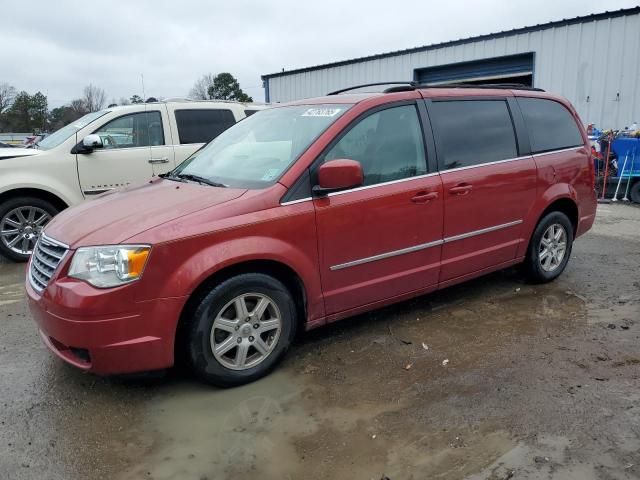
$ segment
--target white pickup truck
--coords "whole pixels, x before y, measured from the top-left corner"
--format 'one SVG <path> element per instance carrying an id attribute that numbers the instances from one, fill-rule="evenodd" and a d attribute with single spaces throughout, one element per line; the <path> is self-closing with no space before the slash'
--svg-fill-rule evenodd
<path id="1" fill-rule="evenodd" d="M 109 108 L 88 114 L 45 138 L 33 149 L 24 150 L 7 148 L 0 151 L 0 254 L 15 261 L 27 260 L 43 227 L 60 210 L 112 189 L 146 181 L 152 177 L 170 171 L 199 148 L 238 121 L 265 107 L 261 105 L 216 101 L 166 101 Z"/>

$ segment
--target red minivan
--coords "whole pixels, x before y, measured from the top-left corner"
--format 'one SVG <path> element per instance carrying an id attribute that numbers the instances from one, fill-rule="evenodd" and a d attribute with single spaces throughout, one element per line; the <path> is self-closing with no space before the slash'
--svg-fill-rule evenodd
<path id="1" fill-rule="evenodd" d="M 253 381 L 269 372 L 289 348 L 298 329 L 307 329 L 436 290 L 519 263 L 532 281 L 545 282 L 558 278 L 569 260 L 573 240 L 593 226 L 596 210 L 593 166 L 585 132 L 574 108 L 565 100 L 534 89 L 463 87 L 437 88 L 403 84 L 379 93 L 333 95 L 285 104 L 258 112 L 226 131 L 171 172 L 144 185 L 112 193 L 62 212 L 46 227 L 31 258 L 26 281 L 31 310 L 45 344 L 63 360 L 81 369 L 99 374 L 116 374 L 168 368 L 182 354 L 198 377 L 216 385 L 231 386 Z"/>

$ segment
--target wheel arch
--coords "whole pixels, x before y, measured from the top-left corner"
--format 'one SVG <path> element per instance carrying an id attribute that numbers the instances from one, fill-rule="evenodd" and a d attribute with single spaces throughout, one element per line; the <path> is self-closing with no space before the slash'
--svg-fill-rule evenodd
<path id="1" fill-rule="evenodd" d="M 522 242 L 517 254 L 518 257 L 524 257 L 528 251 L 531 241 L 533 233 L 536 227 L 545 215 L 553 211 L 558 211 L 564 213 L 569 219 L 573 228 L 573 239 L 575 239 L 579 221 L 579 208 L 575 198 L 575 192 L 571 190 L 567 192 L 553 192 L 549 191 L 534 208 L 531 209 L 526 222 L 527 227 L 523 233 L 523 237 L 527 242 Z"/>
<path id="2" fill-rule="evenodd" d="M 5 191 L 0 194 L 0 205 L 9 199 L 24 196 L 36 197 L 51 203 L 61 211 L 69 207 L 69 204 L 58 195 L 49 191 L 39 188 L 21 187 Z"/>
<path id="3" fill-rule="evenodd" d="M 546 207 L 539 216 L 536 222 L 536 226 L 544 216 L 553 211 L 558 211 L 565 214 L 569 219 L 572 225 L 574 240 L 577 232 L 579 217 L 579 212 L 577 203 L 571 198 L 567 197 L 563 197 L 555 200 Z"/>
<path id="4" fill-rule="evenodd" d="M 307 319 L 307 292 L 302 278 L 295 270 L 285 263 L 276 260 L 262 259 L 246 260 L 226 266 L 214 272 L 199 283 L 189 296 L 183 307 L 176 326 L 174 349 L 174 355 L 176 359 L 183 358 L 188 325 L 190 316 L 195 310 L 200 302 L 213 286 L 235 276 L 247 273 L 259 273 L 268 275 L 282 282 L 293 296 L 296 307 L 298 327 L 299 331 L 304 330 Z"/>

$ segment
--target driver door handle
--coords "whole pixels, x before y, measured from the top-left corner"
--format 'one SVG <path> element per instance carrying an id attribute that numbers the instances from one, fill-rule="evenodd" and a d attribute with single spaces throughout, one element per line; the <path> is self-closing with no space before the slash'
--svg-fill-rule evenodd
<path id="1" fill-rule="evenodd" d="M 461 183 L 449 189 L 449 193 L 453 195 L 465 195 L 469 193 L 472 189 L 472 185 L 465 183 Z"/>
<path id="2" fill-rule="evenodd" d="M 152 158 L 148 160 L 148 163 L 153 164 L 158 164 L 167 163 L 169 162 L 169 158 L 167 157 L 163 157 L 159 158 Z"/>
<path id="3" fill-rule="evenodd" d="M 436 192 L 431 192 L 421 191 L 411 198 L 412 203 L 427 203 L 432 200 L 436 199 L 438 197 L 438 193 Z"/>

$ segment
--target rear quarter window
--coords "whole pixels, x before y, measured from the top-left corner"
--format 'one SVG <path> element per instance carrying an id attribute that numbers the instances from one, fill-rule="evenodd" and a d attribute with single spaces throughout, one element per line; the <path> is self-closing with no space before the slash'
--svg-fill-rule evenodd
<path id="1" fill-rule="evenodd" d="M 203 143 L 207 143 L 216 137 L 230 127 L 235 124 L 235 118 L 233 114 L 230 110 L 222 109 L 195 109 L 191 110 L 176 110 L 175 113 L 180 143 L 182 144 Z"/>
<path id="2" fill-rule="evenodd" d="M 546 99 L 517 97 L 517 101 L 522 112 L 530 140 L 532 153 L 538 153 L 580 146 L 584 144 L 582 136 L 573 115 L 561 103 Z"/>
<path id="3" fill-rule="evenodd" d="M 428 108 L 434 132 L 438 160 L 441 170 L 445 170 L 473 166 L 517 157 L 518 153 L 515 134 L 509 110 L 505 100 L 448 100 L 446 101 L 434 101 Z"/>

